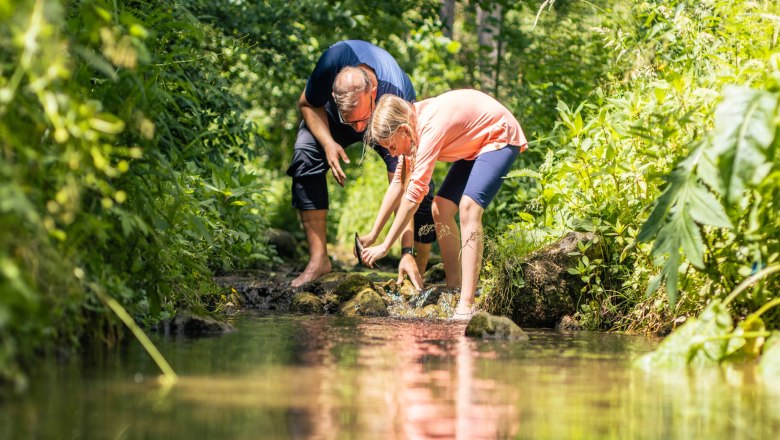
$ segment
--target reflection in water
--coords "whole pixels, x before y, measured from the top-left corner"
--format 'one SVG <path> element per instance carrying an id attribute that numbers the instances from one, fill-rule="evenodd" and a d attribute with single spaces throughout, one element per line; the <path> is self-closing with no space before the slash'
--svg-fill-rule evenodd
<path id="1" fill-rule="evenodd" d="M 195 340 L 168 339 L 157 342 L 182 379 L 169 394 L 161 395 L 153 380 L 156 366 L 132 343 L 122 351 L 102 352 L 91 358 L 33 372 L 33 387 L 27 397 L 0 403 L 0 438 L 299 438 L 303 439 L 382 438 L 424 439 L 537 438 L 773 438 L 780 428 L 780 406 L 776 394 L 751 375 L 752 368 L 649 375 L 630 369 L 628 361 L 656 345 L 644 338 L 594 333 L 563 333 L 531 330 L 529 342 L 512 343 L 469 340 L 463 336 L 464 324 L 432 320 L 374 319 L 245 316 L 236 323 L 240 331 L 217 338 Z"/>

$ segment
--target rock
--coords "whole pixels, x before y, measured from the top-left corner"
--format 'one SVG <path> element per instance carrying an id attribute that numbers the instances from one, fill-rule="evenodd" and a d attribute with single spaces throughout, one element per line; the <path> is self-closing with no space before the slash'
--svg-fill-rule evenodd
<path id="1" fill-rule="evenodd" d="M 569 274 L 568 269 L 576 266 L 581 256 L 574 254 L 579 252 L 578 243 L 592 242 L 598 238 L 594 233 L 571 232 L 564 238 L 529 255 L 521 262 L 507 260 L 504 264 L 513 266 L 507 269 L 507 273 L 517 273 L 516 265 L 520 264 L 524 278 L 524 282 L 521 287 L 515 287 L 511 282 L 517 280 L 506 280 L 506 285 L 491 293 L 491 297 L 486 298 L 485 309 L 491 313 L 510 316 L 514 322 L 524 327 L 543 327 L 552 328 L 561 317 L 574 314 L 578 304 L 590 298 L 580 298 L 584 284 L 579 275 Z M 591 245 L 585 253 L 591 261 L 601 257 L 599 245 Z M 505 298 L 497 298 L 501 294 Z"/>
<path id="2" fill-rule="evenodd" d="M 446 318 L 446 314 L 435 304 L 430 304 L 421 309 L 417 309 L 414 316 L 421 318 Z"/>
<path id="3" fill-rule="evenodd" d="M 231 300 L 241 308 L 248 308 L 261 310 L 285 312 L 289 310 L 289 306 L 294 292 L 289 287 L 289 282 L 284 273 L 255 271 L 248 271 L 215 278 L 216 284 L 231 289 Z"/>
<path id="4" fill-rule="evenodd" d="M 294 237 L 290 232 L 279 229 L 270 228 L 266 231 L 266 235 L 269 244 L 275 248 L 279 256 L 285 259 L 294 259 L 297 255 L 297 243 Z"/>
<path id="5" fill-rule="evenodd" d="M 335 287 L 334 292 L 342 302 L 354 297 L 357 293 L 366 289 L 375 290 L 373 282 L 365 276 L 361 274 L 354 273 L 348 275 L 344 280 Z"/>
<path id="6" fill-rule="evenodd" d="M 439 285 L 437 286 L 430 286 L 424 288 L 418 292 L 415 292 L 414 296 L 408 299 L 409 304 L 416 308 L 422 309 L 428 306 L 437 304 L 442 292 L 446 290 L 445 286 Z"/>
<path id="7" fill-rule="evenodd" d="M 396 281 L 391 279 L 381 285 L 381 287 L 386 293 L 394 295 L 398 294 L 399 287 L 396 282 Z"/>
<path id="8" fill-rule="evenodd" d="M 432 266 L 426 271 L 424 275 L 423 280 L 425 284 L 440 283 L 446 280 L 445 274 L 444 267 L 443 263 L 439 263 Z"/>
<path id="9" fill-rule="evenodd" d="M 338 311 L 339 307 L 342 302 L 334 292 L 330 292 L 323 295 L 322 298 L 324 309 L 325 312 L 330 313 L 335 313 Z"/>
<path id="10" fill-rule="evenodd" d="M 564 315 L 556 324 L 554 329 L 561 331 L 581 331 L 581 325 L 576 319 L 569 315 Z"/>
<path id="11" fill-rule="evenodd" d="M 342 315 L 351 317 L 358 316 L 388 316 L 388 311 L 385 303 L 377 292 L 367 286 L 359 292 L 354 297 L 343 304 L 340 309 Z"/>
<path id="12" fill-rule="evenodd" d="M 528 340 L 528 335 L 509 318 L 494 316 L 484 312 L 477 312 L 471 319 L 468 324 L 465 331 L 466 336 L 485 339 Z"/>
<path id="13" fill-rule="evenodd" d="M 323 299 L 309 292 L 299 292 L 294 294 L 290 306 L 290 310 L 291 312 L 307 314 L 322 314 L 324 311 L 324 306 Z"/>
<path id="14" fill-rule="evenodd" d="M 225 322 L 220 321 L 213 317 L 197 315 L 185 310 L 181 310 L 177 314 L 170 322 L 165 325 L 166 333 L 183 336 L 194 337 L 223 334 L 234 330 L 233 326 Z"/>
<path id="15" fill-rule="evenodd" d="M 412 299 L 418 293 L 411 281 L 407 279 L 404 279 L 402 284 L 398 288 L 398 292 L 404 299 L 408 301 Z"/>
<path id="16" fill-rule="evenodd" d="M 301 288 L 301 290 L 311 291 L 317 295 L 322 296 L 327 293 L 334 291 L 338 285 L 342 283 L 349 275 L 349 273 L 343 272 L 331 272 L 320 277 L 312 282 L 304 284 Z"/>

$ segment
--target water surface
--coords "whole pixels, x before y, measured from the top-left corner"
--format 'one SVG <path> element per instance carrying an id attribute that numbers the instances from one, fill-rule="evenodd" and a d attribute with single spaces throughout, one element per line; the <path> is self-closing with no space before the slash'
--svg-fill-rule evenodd
<path id="1" fill-rule="evenodd" d="M 463 336 L 465 323 L 419 319 L 262 316 L 247 314 L 234 319 L 238 331 L 219 337 L 200 339 L 168 338 L 155 340 L 180 377 L 180 382 L 166 393 L 156 384 L 157 368 L 136 343 L 61 364 L 42 366 L 31 373 L 31 388 L 26 395 L 0 403 L 0 438 L 220 439 L 297 438 L 341 439 L 426 438 L 654 439 L 681 438 L 733 439 L 776 438 L 780 430 L 780 394 L 755 379 L 750 368 L 708 370 L 695 373 L 646 373 L 630 368 L 630 360 L 656 347 L 657 341 L 643 337 L 588 332 L 568 333 L 531 329 L 529 342 L 474 341 Z"/>

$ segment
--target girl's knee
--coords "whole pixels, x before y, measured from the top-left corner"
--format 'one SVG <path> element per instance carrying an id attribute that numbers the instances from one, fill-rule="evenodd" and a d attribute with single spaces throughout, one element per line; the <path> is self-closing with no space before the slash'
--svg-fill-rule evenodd
<path id="1" fill-rule="evenodd" d="M 461 200 L 459 205 L 459 209 L 461 221 L 477 221 L 481 222 L 482 216 L 484 209 L 475 201 L 468 196 L 464 196 Z"/>
<path id="2" fill-rule="evenodd" d="M 432 212 L 432 216 L 435 222 L 440 222 L 452 219 L 457 211 L 457 206 L 453 202 L 443 198 L 435 197 L 431 207 Z"/>

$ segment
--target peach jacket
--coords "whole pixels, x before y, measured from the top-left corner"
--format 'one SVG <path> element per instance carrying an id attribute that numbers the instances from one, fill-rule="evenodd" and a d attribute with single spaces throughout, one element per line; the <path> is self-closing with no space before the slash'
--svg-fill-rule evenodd
<path id="1" fill-rule="evenodd" d="M 519 123 L 506 107 L 490 96 L 480 91 L 468 89 L 450 91 L 436 97 L 413 103 L 416 112 L 418 143 L 414 168 L 410 177 L 405 196 L 410 201 L 418 203 L 424 198 L 437 161 L 452 162 L 463 159 L 472 160 L 481 154 L 503 148 L 508 145 L 519 146 L 521 152 L 527 150 L 527 141 Z M 404 161 L 399 161 L 393 180 L 395 182 L 401 182 L 401 168 Z M 409 157 L 405 162 L 409 168 L 412 162 Z"/>

